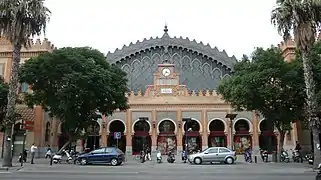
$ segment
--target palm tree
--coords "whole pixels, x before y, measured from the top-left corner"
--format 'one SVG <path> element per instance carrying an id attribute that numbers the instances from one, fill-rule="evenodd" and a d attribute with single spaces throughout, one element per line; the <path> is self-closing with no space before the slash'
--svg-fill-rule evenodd
<path id="1" fill-rule="evenodd" d="M 0 0 L 0 35 L 7 38 L 12 44 L 13 52 L 12 54 L 13 60 L 9 84 L 8 101 L 6 112 L 5 120 L 4 120 L 6 128 L 5 135 L 6 139 L 4 149 L 4 157 L 3 166 L 7 167 L 12 166 L 11 147 L 11 140 L 12 127 L 15 122 L 15 117 L 14 119 L 18 84 L 18 71 L 21 58 L 21 50 L 23 46 L 27 48 L 30 46 L 30 41 L 29 39 L 35 36 L 39 36 L 43 32 L 45 33 L 47 23 L 49 19 L 50 13 L 49 9 L 44 5 L 44 0 Z"/>
<path id="2" fill-rule="evenodd" d="M 318 29 L 319 31 L 321 20 L 321 0 L 277 0 L 277 4 L 272 11 L 271 16 L 271 22 L 276 26 L 279 33 L 283 36 L 284 40 L 289 40 L 292 33 L 294 36 L 294 40 L 296 44 L 296 48 L 300 51 L 303 61 L 304 78 L 306 87 L 306 91 L 307 99 L 306 97 L 307 113 L 310 127 L 313 135 L 314 151 L 314 166 L 317 166 L 320 160 L 320 151 L 317 149 L 320 143 L 319 138 L 319 129 L 320 121 L 317 116 L 318 106 L 315 96 L 315 82 L 313 78 L 312 65 L 310 58 L 310 53 L 313 46 L 316 40 Z"/>

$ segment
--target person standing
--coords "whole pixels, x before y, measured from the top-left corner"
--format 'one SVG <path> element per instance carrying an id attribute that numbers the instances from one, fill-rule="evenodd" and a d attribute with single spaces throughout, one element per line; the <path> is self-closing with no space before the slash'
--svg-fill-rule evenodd
<path id="1" fill-rule="evenodd" d="M 30 149 L 31 155 L 31 164 L 34 164 L 34 160 L 35 154 L 37 150 L 37 145 L 36 147 L 35 143 L 33 143 Z"/>

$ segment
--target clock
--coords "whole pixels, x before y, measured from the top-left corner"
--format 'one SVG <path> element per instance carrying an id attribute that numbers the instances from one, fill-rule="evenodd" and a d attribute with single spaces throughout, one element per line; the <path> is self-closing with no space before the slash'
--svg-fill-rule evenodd
<path id="1" fill-rule="evenodd" d="M 165 68 L 162 70 L 162 74 L 165 76 L 169 76 L 171 74 L 171 70 L 169 68 Z"/>

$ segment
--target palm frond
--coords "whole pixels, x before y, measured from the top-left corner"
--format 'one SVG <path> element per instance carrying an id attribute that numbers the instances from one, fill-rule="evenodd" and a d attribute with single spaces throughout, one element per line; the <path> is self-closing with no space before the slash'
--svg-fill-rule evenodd
<path id="1" fill-rule="evenodd" d="M 40 35 L 41 33 L 45 33 L 48 21 L 51 13 L 49 9 L 44 5 L 44 0 L 0 0 L 0 35 L 8 38 L 14 45 L 19 44 L 23 45 L 27 47 L 30 43 L 29 38 Z"/>

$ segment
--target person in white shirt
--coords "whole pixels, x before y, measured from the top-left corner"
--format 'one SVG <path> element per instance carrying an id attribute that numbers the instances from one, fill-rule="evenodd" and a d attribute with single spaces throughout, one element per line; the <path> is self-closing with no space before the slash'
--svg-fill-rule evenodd
<path id="1" fill-rule="evenodd" d="M 31 155 L 31 164 L 34 164 L 34 159 L 37 148 L 38 147 L 34 144 L 36 143 L 33 143 L 30 149 Z"/>

